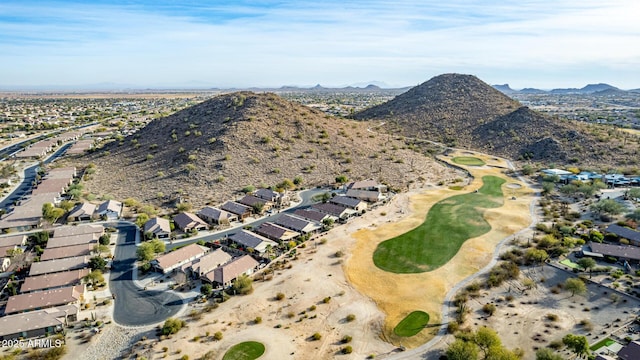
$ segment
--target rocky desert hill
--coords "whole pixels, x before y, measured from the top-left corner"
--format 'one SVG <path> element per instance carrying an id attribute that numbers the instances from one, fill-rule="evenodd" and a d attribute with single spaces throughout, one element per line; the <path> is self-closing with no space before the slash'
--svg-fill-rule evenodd
<path id="1" fill-rule="evenodd" d="M 74 160 L 78 165 L 96 163 L 96 172 L 86 181 L 85 191 L 97 195 L 109 194 L 118 199 L 134 197 L 142 201 L 170 207 L 177 201 L 189 201 L 196 207 L 208 204 L 218 204 L 238 196 L 241 189 L 247 186 L 274 186 L 287 180 L 301 179 L 306 187 L 333 183 L 337 175 L 345 175 L 350 179 L 375 179 L 401 189 L 407 187 L 410 182 L 432 182 L 455 177 L 453 171 L 440 165 L 412 142 L 405 142 L 404 138 L 369 131 L 369 123 L 332 117 L 307 107 L 287 101 L 274 94 L 257 94 L 248 92 L 221 95 L 163 118 L 154 120 L 132 136 L 106 144 L 103 148 Z"/>
<path id="2" fill-rule="evenodd" d="M 466 148 L 496 154 L 516 160 L 530 160 L 548 163 L 569 163 L 588 166 L 633 166 L 637 164 L 640 139 L 609 127 L 588 124 L 550 117 L 529 109 L 472 75 L 445 74 L 436 77 L 383 104 L 362 111 L 354 115 L 354 119 L 386 121 L 388 131 L 422 139 L 426 139 L 461 148 Z"/>

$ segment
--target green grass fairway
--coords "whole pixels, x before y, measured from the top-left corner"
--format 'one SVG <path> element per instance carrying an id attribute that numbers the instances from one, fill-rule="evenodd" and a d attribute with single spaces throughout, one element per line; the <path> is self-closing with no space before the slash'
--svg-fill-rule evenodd
<path id="1" fill-rule="evenodd" d="M 466 156 L 459 156 L 461 157 L 456 157 L 452 158 L 452 161 L 457 164 L 471 166 L 481 166 L 485 165 L 485 162 L 479 158 Z"/>
<path id="2" fill-rule="evenodd" d="M 425 328 L 429 321 L 429 317 L 428 313 L 421 311 L 413 311 L 402 320 L 394 329 L 394 333 L 399 336 L 404 337 L 410 337 L 415 335 Z"/>
<path id="3" fill-rule="evenodd" d="M 262 343 L 253 341 L 248 341 L 237 344 L 230 348 L 224 355 L 223 360 L 252 360 L 257 359 L 265 353 L 265 347 Z"/>
<path id="4" fill-rule="evenodd" d="M 489 231 L 491 227 L 483 217 L 484 209 L 500 207 L 503 202 L 503 194 L 500 186 L 506 181 L 496 176 L 483 176 L 483 185 L 477 192 L 457 195 L 441 200 L 432 207 L 428 213 L 424 222 L 416 228 L 406 233 L 380 243 L 374 253 L 373 258 L 375 265 L 382 270 L 395 273 L 418 273 L 431 271 L 445 264 L 455 255 L 466 240 L 479 236 Z"/>

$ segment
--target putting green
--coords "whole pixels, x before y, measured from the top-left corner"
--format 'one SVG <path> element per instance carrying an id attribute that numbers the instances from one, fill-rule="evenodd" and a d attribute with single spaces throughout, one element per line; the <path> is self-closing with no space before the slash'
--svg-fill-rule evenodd
<path id="1" fill-rule="evenodd" d="M 481 166 L 486 165 L 484 161 L 476 157 L 465 156 L 461 156 L 459 157 L 454 157 L 451 159 L 454 163 L 462 165 L 473 166 Z"/>
<path id="2" fill-rule="evenodd" d="M 254 341 L 249 341 L 237 344 L 230 348 L 224 355 L 223 360 L 252 360 L 257 359 L 265 353 L 265 347 L 262 343 Z"/>
<path id="3" fill-rule="evenodd" d="M 404 337 L 409 337 L 413 336 L 417 334 L 425 328 L 429 321 L 429 314 L 425 312 L 421 311 L 413 311 L 402 320 L 394 329 L 394 333 L 399 336 Z"/>
<path id="4" fill-rule="evenodd" d="M 483 186 L 476 192 L 452 196 L 436 203 L 429 211 L 424 222 L 417 227 L 406 233 L 380 243 L 373 254 L 374 264 L 379 268 L 386 271 L 396 273 L 420 273 L 434 270 L 445 264 L 456 255 L 463 243 L 467 240 L 481 235 L 490 231 L 491 227 L 483 217 L 484 209 L 500 207 L 503 203 L 503 194 L 500 186 L 507 181 L 495 176 L 482 176 Z"/>

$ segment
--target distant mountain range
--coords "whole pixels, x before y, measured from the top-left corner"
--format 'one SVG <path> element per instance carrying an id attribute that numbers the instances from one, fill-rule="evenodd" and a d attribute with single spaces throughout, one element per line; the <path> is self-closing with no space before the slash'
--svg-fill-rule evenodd
<path id="1" fill-rule="evenodd" d="M 640 89 L 623 90 L 605 83 L 599 83 L 597 84 L 589 84 L 581 88 L 560 88 L 549 90 L 544 90 L 533 88 L 525 88 L 518 90 L 513 89 L 507 84 L 492 85 L 494 88 L 507 95 L 522 94 L 556 94 L 560 95 L 569 94 L 583 95 L 585 94 L 608 95 L 624 94 L 631 92 L 640 92 Z"/>

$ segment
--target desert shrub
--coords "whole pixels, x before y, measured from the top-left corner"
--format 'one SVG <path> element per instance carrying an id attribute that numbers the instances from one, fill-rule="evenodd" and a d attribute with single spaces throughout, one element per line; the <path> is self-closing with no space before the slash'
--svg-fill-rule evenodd
<path id="1" fill-rule="evenodd" d="M 165 321 L 165 322 L 161 330 L 161 334 L 164 335 L 169 335 L 174 334 L 176 333 L 186 325 L 186 322 L 182 320 L 174 318 L 170 318 Z"/>
<path id="2" fill-rule="evenodd" d="M 355 320 L 356 318 L 357 317 L 353 314 L 348 314 L 350 315 L 347 315 L 345 319 L 347 322 L 351 322 Z"/>
<path id="3" fill-rule="evenodd" d="M 285 294 L 281 292 L 279 292 L 278 294 L 277 292 L 276 299 L 279 300 L 283 300 L 285 298 Z"/>
<path id="4" fill-rule="evenodd" d="M 323 299 L 323 303 L 327 304 L 328 303 L 331 301 L 331 297 L 326 297 Z"/>
<path id="5" fill-rule="evenodd" d="M 223 339 L 223 333 L 219 331 L 217 331 L 213 336 L 214 340 L 217 340 L 218 341 Z"/>
<path id="6" fill-rule="evenodd" d="M 320 340 L 322 337 L 323 336 L 319 333 L 317 332 L 312 335 L 312 339 L 318 341 L 316 340 Z"/>
<path id="7" fill-rule="evenodd" d="M 482 310 L 490 316 L 494 314 L 496 310 L 496 306 L 494 304 L 488 303 L 484 305 L 483 304 Z"/>
<path id="8" fill-rule="evenodd" d="M 545 316 L 547 320 L 552 321 L 554 322 L 558 320 L 559 316 L 555 314 L 550 313 Z"/>
<path id="9" fill-rule="evenodd" d="M 348 354 L 352 353 L 353 350 L 351 346 L 347 345 L 348 346 L 343 347 L 341 351 L 344 354 Z"/>
<path id="10" fill-rule="evenodd" d="M 352 341 L 352 337 L 348 335 L 346 335 L 341 339 L 342 343 L 348 343 Z"/>

